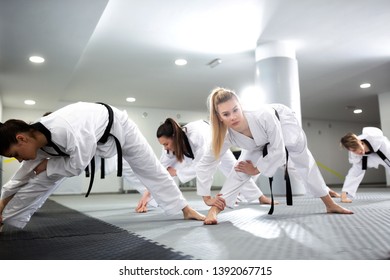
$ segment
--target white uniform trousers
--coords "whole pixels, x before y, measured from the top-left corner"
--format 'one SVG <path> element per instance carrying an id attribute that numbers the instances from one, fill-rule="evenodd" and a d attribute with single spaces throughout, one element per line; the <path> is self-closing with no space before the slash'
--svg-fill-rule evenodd
<path id="1" fill-rule="evenodd" d="M 8 224 L 20 228 L 24 228 L 31 218 L 31 217 L 43 204 L 47 199 L 60 185 L 65 178 L 49 178 L 46 172 L 43 172 L 36 176 L 32 171 L 31 176 L 27 183 L 20 185 L 19 189 L 4 209 L 2 214 L 4 224 Z M 10 181 L 6 184 L 11 184 L 16 182 Z"/>

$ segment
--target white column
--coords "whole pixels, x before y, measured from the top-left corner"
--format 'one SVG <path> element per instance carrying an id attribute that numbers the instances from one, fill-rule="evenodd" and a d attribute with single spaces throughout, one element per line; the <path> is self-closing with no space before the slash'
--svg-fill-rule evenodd
<path id="1" fill-rule="evenodd" d="M 255 79 L 256 85 L 264 95 L 262 99 L 266 103 L 280 103 L 286 105 L 294 110 L 299 121 L 302 122 L 301 117 L 301 107 L 298 70 L 298 64 L 296 59 L 294 47 L 285 42 L 269 42 L 264 44 L 259 44 L 256 49 L 256 70 Z M 281 168 L 274 177 L 273 190 L 275 194 L 285 194 L 285 184 L 283 171 Z M 292 192 L 294 195 L 306 193 L 303 183 L 298 180 L 298 176 L 293 175 L 295 170 L 291 170 L 291 175 Z M 260 177 L 260 186 L 268 185 L 268 179 Z"/>
<path id="2" fill-rule="evenodd" d="M 386 93 L 383 93 L 378 95 L 380 118 L 381 128 L 385 136 L 389 137 L 390 139 L 390 111 L 387 109 L 390 108 L 390 92 Z M 389 175 L 387 171 L 386 173 L 386 184 L 389 188 L 390 186 L 390 173 Z"/>

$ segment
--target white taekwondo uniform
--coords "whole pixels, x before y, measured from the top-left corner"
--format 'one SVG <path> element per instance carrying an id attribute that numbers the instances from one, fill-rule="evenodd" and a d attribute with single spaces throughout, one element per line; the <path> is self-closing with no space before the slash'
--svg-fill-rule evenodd
<path id="1" fill-rule="evenodd" d="M 114 156 L 118 151 L 113 137 L 108 137 L 108 141 L 104 144 L 98 143 L 108 125 L 108 111 L 106 107 L 100 104 L 80 102 L 62 108 L 40 119 L 40 123 L 50 131 L 52 142 L 56 144 L 60 150 L 70 156 L 52 156 L 45 152 L 57 153 L 53 148 L 46 146 L 44 150 L 39 150 L 36 159 L 24 161 L 19 169 L 10 181 L 3 186 L 1 197 L 4 198 L 15 195 L 2 212 L 4 222 L 20 228 L 25 226 L 33 214 L 59 185 L 65 177 L 77 176 L 83 172 L 95 155 L 105 158 Z M 173 214 L 178 212 L 188 205 L 182 194 L 167 171 L 158 160 L 150 146 L 134 122 L 129 119 L 127 113 L 116 108 L 112 107 L 114 114 L 114 120 L 110 132 L 119 140 L 124 158 L 142 183 L 147 186 L 160 207 L 168 214 Z M 35 176 L 33 170 L 44 158 L 49 158 L 46 171 Z"/>
<path id="2" fill-rule="evenodd" d="M 174 154 L 169 153 L 165 150 L 163 150 L 160 161 L 166 169 L 170 166 L 175 167 L 178 179 L 184 183 L 196 178 L 196 166 L 206 152 L 210 149 L 211 135 L 211 128 L 209 124 L 203 120 L 198 120 L 187 124 L 182 128 L 188 139 L 194 158 L 185 156 L 183 162 L 178 162 Z M 263 194 L 254 181 L 251 179 L 245 183 L 239 194 L 248 201 L 258 200 Z M 219 170 L 227 177 L 232 172 L 237 161 L 232 152 L 229 150 L 222 155 L 220 163 L 218 166 Z M 211 196 L 211 184 L 206 188 L 197 189 L 197 194 L 203 196 Z"/>
<path id="3" fill-rule="evenodd" d="M 378 168 L 379 165 L 383 165 L 388 173 L 390 171 L 390 167 L 375 153 L 379 150 L 388 158 L 390 158 L 390 142 L 380 129 L 375 127 L 366 127 L 362 129 L 362 134 L 358 136 L 358 139 L 368 141 L 372 147 L 373 151 L 364 155 L 367 156 L 367 168 Z M 349 196 L 354 197 L 359 186 L 365 174 L 366 170 L 363 169 L 363 155 L 358 155 L 354 153 L 349 151 L 348 153 L 349 157 L 349 161 L 352 165 L 348 172 L 343 185 L 342 192 L 346 192 Z"/>
<path id="4" fill-rule="evenodd" d="M 317 197 L 322 197 L 327 195 L 329 191 L 311 153 L 307 147 L 307 142 L 305 134 L 295 116 L 295 113 L 289 108 L 281 104 L 269 104 L 256 111 L 245 111 L 244 114 L 247 120 L 253 139 L 229 128 L 221 151 L 221 155 L 224 153 L 232 146 L 241 147 L 242 151 L 239 161 L 251 160 L 254 165 L 258 168 L 262 175 L 268 177 L 272 177 L 278 169 L 286 164 L 286 155 L 285 148 L 287 148 L 289 156 L 288 165 L 292 164 L 301 177 L 306 187 L 306 191 Z M 209 150 L 198 164 L 197 175 L 197 182 L 198 188 L 208 189 L 212 182 L 212 178 L 219 161 L 216 160 L 211 150 Z M 247 181 L 251 176 L 241 172 L 234 171 L 229 176 L 222 188 L 220 192 L 225 199 L 228 206 L 233 207 L 236 194 L 241 191 L 240 189 L 243 183 Z M 263 149 L 268 142 L 268 154 L 263 158 Z M 276 116 L 275 109 L 280 119 Z"/>

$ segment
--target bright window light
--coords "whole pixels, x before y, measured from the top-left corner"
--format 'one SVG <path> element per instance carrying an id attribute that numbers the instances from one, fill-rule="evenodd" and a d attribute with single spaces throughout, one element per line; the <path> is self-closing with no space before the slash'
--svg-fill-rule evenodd
<path id="1" fill-rule="evenodd" d="M 187 9 L 179 24 L 175 23 L 170 24 L 173 26 L 166 29 L 176 36 L 171 36 L 174 44 L 177 48 L 198 53 L 205 53 L 218 55 L 240 53 L 247 51 L 253 51 L 258 39 L 271 16 L 264 13 L 265 1 L 213 1 L 213 5 L 210 5 L 209 9 L 204 10 L 194 9 Z"/>
<path id="2" fill-rule="evenodd" d="M 264 105 L 264 94 L 261 89 L 261 88 L 253 86 L 248 86 L 248 87 L 241 91 L 239 95 L 241 100 L 242 106 L 244 110 L 255 110 L 259 108 L 263 103 Z"/>

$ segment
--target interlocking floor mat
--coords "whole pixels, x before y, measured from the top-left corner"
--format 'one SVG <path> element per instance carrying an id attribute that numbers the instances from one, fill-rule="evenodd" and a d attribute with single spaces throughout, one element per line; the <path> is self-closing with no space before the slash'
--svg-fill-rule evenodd
<path id="1" fill-rule="evenodd" d="M 134 259 L 143 260 L 164 260 L 193 259 L 193 257 L 174 250 L 141 237 L 125 230 L 66 207 L 49 199 L 38 212 L 34 214 L 31 220 L 23 230 L 18 229 L 5 225 L 0 234 L 0 259 L 7 260 L 119 260 L 127 259 L 130 260 Z"/>

